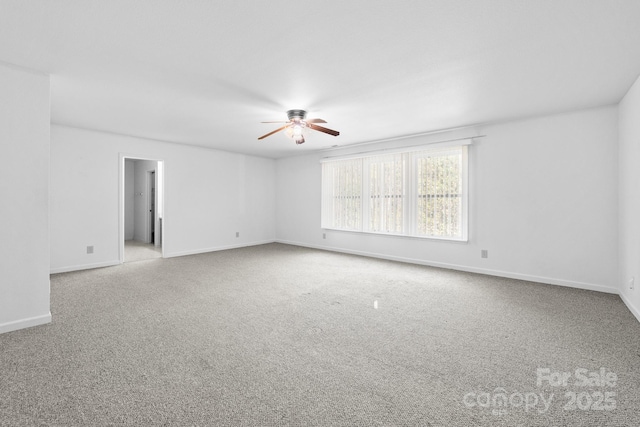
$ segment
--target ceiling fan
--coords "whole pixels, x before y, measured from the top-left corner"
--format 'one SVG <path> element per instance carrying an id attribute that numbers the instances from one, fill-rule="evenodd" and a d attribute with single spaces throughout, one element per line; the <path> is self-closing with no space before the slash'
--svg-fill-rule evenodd
<path id="1" fill-rule="evenodd" d="M 306 111 L 298 109 L 287 110 L 287 115 L 289 120 L 285 122 L 279 121 L 261 122 L 264 123 L 286 123 L 285 125 L 277 129 L 258 138 L 260 140 L 281 131 L 285 130 L 285 133 L 291 138 L 295 140 L 296 144 L 301 144 L 305 142 L 304 133 L 305 135 L 307 129 L 310 129 L 322 132 L 334 136 L 338 136 L 340 132 L 317 125 L 317 123 L 327 123 L 325 120 L 317 118 L 311 119 L 306 119 Z"/>

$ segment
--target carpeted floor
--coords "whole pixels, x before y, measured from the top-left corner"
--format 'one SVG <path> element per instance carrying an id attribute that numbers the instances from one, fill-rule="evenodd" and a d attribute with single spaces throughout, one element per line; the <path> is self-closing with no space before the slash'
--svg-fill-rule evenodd
<path id="1" fill-rule="evenodd" d="M 113 267 L 53 275 L 51 281 L 53 324 L 0 335 L 0 425 L 77 426 L 113 425 L 242 426 L 640 426 L 640 325 L 616 295 L 592 292 L 385 261 L 278 244 L 268 245 L 169 259 L 156 259 Z M 581 376 L 594 379 L 591 385 L 582 385 Z"/>
<path id="2" fill-rule="evenodd" d="M 158 258 L 162 258 L 162 249 L 153 245 L 154 244 L 145 243 L 133 240 L 125 240 L 125 253 L 124 262 L 133 262 L 150 259 Z"/>

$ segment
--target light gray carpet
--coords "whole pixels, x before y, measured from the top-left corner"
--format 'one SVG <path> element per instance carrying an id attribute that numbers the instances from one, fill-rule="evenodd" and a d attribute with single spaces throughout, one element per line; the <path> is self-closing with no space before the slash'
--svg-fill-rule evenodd
<path id="1" fill-rule="evenodd" d="M 145 243 L 133 240 L 126 240 L 125 243 L 125 253 L 124 262 L 133 262 L 157 258 L 162 258 L 162 249 L 159 247 L 155 247 L 153 244 Z"/>
<path id="2" fill-rule="evenodd" d="M 617 296 L 313 250 L 278 244 L 168 259 L 159 259 L 100 269 L 53 275 L 51 280 L 53 324 L 0 335 L 0 425 L 34 425 L 71 426 L 75 425 L 290 426 L 640 426 L 640 326 Z M 602 367 L 618 376 L 615 385 L 577 387 L 573 374 L 579 367 L 595 372 Z M 567 386 L 536 385 L 536 369 L 572 373 Z M 520 399 L 555 394 L 547 412 L 541 400 L 536 407 L 526 407 Z M 615 393 L 613 410 L 599 410 L 593 405 L 604 392 Z M 507 395 L 507 403 L 486 401 L 503 392 Z M 568 409 L 573 391 L 581 399 L 573 410 Z"/>

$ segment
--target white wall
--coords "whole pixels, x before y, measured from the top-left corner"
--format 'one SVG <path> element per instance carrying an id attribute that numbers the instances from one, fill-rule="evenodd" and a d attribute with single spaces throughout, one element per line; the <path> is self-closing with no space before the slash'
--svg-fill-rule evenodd
<path id="1" fill-rule="evenodd" d="M 50 322 L 49 274 L 49 224 L 48 219 L 49 199 L 49 77 L 17 68 L 0 65 L 0 150 L 3 161 L 0 170 L 0 333 Z"/>
<path id="2" fill-rule="evenodd" d="M 53 125 L 51 129 L 51 271 L 59 272 L 119 263 L 119 155 L 164 160 L 164 255 L 169 257 L 269 242 L 275 240 L 275 160 L 267 159 L 220 151 Z M 94 254 L 86 254 L 87 245 L 94 245 Z"/>
<path id="3" fill-rule="evenodd" d="M 444 134 L 282 159 L 277 161 L 277 195 L 276 234 L 279 241 L 302 245 L 498 275 L 616 293 L 617 266 L 617 107 L 595 109 L 480 127 Z M 470 239 L 467 244 L 424 239 L 395 237 L 324 230 L 327 238 L 323 240 L 320 225 L 320 158 L 396 145 L 412 145 L 470 135 L 487 135 L 478 139 L 470 149 Z M 490 251 L 487 260 L 480 257 L 481 248 Z"/>
<path id="4" fill-rule="evenodd" d="M 619 262 L 619 289 L 622 299 L 640 321 L 640 158 L 640 77 L 628 92 L 619 105 Z M 630 289 L 629 282 L 632 276 L 635 280 L 634 289 Z"/>
<path id="5" fill-rule="evenodd" d="M 124 197 L 125 205 L 125 240 L 132 240 L 134 237 L 135 224 L 134 219 L 134 207 L 135 197 L 134 199 L 135 188 L 134 184 L 135 178 L 135 160 L 131 159 L 126 159 L 125 164 L 125 199 Z"/>

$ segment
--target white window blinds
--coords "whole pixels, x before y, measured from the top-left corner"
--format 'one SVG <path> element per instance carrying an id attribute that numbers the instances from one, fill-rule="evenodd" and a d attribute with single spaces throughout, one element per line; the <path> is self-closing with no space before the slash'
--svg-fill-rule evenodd
<path id="1" fill-rule="evenodd" d="M 322 178 L 322 228 L 362 231 L 362 159 L 350 159 L 328 163 L 323 163 Z"/>
<path id="2" fill-rule="evenodd" d="M 462 147 L 429 152 L 415 153 L 416 170 L 417 198 L 416 234 L 420 236 L 449 237 L 462 237 L 463 206 L 462 169 L 463 164 Z"/>
<path id="3" fill-rule="evenodd" d="M 376 156 L 363 159 L 363 163 L 368 164 L 369 177 L 364 182 L 368 182 L 369 194 L 365 195 L 365 200 L 369 201 L 368 217 L 368 231 L 400 234 L 404 232 L 404 222 L 405 172 L 405 160 L 403 154 Z"/>

